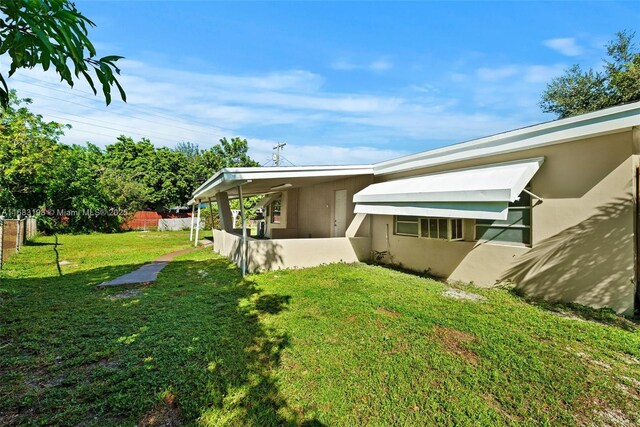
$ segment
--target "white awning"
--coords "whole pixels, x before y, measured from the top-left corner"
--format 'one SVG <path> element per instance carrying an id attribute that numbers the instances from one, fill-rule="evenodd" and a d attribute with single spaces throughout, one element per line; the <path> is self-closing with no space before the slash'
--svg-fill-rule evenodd
<path id="1" fill-rule="evenodd" d="M 389 181 L 370 185 L 354 195 L 355 213 L 390 215 L 425 216 L 505 220 L 507 216 L 508 203 L 515 201 L 538 170 L 544 159 L 536 158 L 519 161 L 496 164 Z"/>

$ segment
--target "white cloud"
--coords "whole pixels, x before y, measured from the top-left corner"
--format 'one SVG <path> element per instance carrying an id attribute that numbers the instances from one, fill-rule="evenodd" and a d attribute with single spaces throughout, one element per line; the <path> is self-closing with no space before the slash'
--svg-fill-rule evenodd
<path id="1" fill-rule="evenodd" d="M 371 164 L 409 154 L 409 151 L 398 149 L 377 149 L 373 147 L 361 146 L 357 145 L 348 147 L 331 145 L 305 145 L 288 142 L 282 152 L 282 156 L 287 160 L 296 165 L 334 165 L 357 164 Z M 262 139 L 249 139 L 250 151 L 250 155 L 262 164 L 266 163 L 271 160 L 272 150 L 276 143 L 276 141 Z M 284 164 L 290 164 L 285 161 Z"/>
<path id="2" fill-rule="evenodd" d="M 480 80 L 487 81 L 496 81 L 505 79 L 513 76 L 518 73 L 518 67 L 511 65 L 507 66 L 494 68 L 483 67 L 478 69 L 476 73 Z"/>
<path id="3" fill-rule="evenodd" d="M 334 70 L 344 71 L 361 70 L 365 70 L 369 71 L 378 72 L 386 71 L 393 68 L 393 63 L 386 58 L 379 58 L 367 63 L 358 63 L 343 59 L 338 60 L 329 65 Z"/>
<path id="4" fill-rule="evenodd" d="M 422 81 L 392 95 L 374 91 L 368 94 L 346 91 L 332 91 L 325 88 L 325 77 L 306 70 L 285 70 L 269 73 L 241 75 L 197 72 L 155 67 L 142 62 L 123 61 L 121 81 L 127 92 L 128 100 L 126 104 L 115 99 L 111 106 L 105 108 L 103 98 L 91 95 L 86 84 L 80 83 L 73 89 L 68 89 L 55 74 L 32 70 L 22 70 L 9 80 L 9 85 L 18 89 L 20 95 L 34 98 L 33 110 L 43 114 L 47 119 L 71 123 L 73 127 L 62 140 L 67 143 L 82 143 L 89 140 L 102 146 L 113 142 L 118 135 L 124 134 L 135 138 L 148 137 L 157 145 L 173 146 L 180 141 L 192 141 L 205 148 L 214 144 L 222 137 L 240 136 L 249 139 L 251 155 L 263 164 L 268 160 L 275 140 L 288 142 L 285 156 L 295 164 L 328 164 L 369 163 L 431 148 L 435 146 L 482 136 L 532 123 L 539 81 L 556 70 L 551 66 L 509 65 L 502 67 L 480 69 L 466 74 L 455 85 L 456 95 L 432 82 Z"/>
<path id="5" fill-rule="evenodd" d="M 548 39 L 543 41 L 544 45 L 558 52 L 563 55 L 568 56 L 579 56 L 583 54 L 584 50 L 577 42 L 575 38 L 556 38 L 552 39 Z"/>
<path id="6" fill-rule="evenodd" d="M 380 59 L 370 63 L 368 67 L 370 70 L 377 71 L 384 71 L 392 68 L 393 64 L 389 61 L 385 59 Z"/>
<path id="7" fill-rule="evenodd" d="M 524 78 L 526 82 L 533 83 L 546 83 L 550 82 L 553 78 L 557 77 L 563 73 L 567 66 L 563 64 L 556 64 L 554 65 L 531 65 L 526 68 Z"/>
<path id="8" fill-rule="evenodd" d="M 330 66 L 332 69 L 337 70 L 348 71 L 353 70 L 359 68 L 359 66 L 351 62 L 344 60 L 340 60 L 333 62 Z"/>

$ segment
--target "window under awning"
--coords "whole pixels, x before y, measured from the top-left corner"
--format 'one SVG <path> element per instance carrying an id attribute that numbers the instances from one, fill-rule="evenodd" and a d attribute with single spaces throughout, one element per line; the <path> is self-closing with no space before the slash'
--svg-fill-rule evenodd
<path id="1" fill-rule="evenodd" d="M 370 185 L 354 195 L 355 213 L 387 215 L 427 216 L 433 217 L 506 220 L 509 203 L 517 200 L 519 196 L 543 163 L 544 158 L 534 158 L 514 162 L 502 163 L 473 168 L 463 169 L 383 182 Z"/>

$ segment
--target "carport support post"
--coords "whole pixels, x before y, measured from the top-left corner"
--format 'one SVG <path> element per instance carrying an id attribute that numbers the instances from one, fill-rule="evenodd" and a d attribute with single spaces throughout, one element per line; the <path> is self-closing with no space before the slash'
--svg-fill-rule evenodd
<path id="1" fill-rule="evenodd" d="M 195 200 L 193 205 L 192 203 L 191 227 L 190 225 L 190 236 L 189 241 L 193 241 L 194 222 L 195 220 Z"/>
<path id="2" fill-rule="evenodd" d="M 198 243 L 199 233 L 199 228 L 201 216 L 201 201 L 199 200 L 197 201 L 198 205 L 197 218 L 195 236 L 194 247 L 197 247 Z"/>
<path id="3" fill-rule="evenodd" d="M 212 204 L 212 200 L 210 196 L 208 199 L 208 201 L 210 212 L 211 227 L 212 233 L 212 240 L 214 237 L 214 228 L 215 230 L 214 223 L 214 218 Z"/>
<path id="4" fill-rule="evenodd" d="M 247 243 L 246 224 L 246 220 L 244 207 L 243 202 L 242 186 L 238 186 L 238 192 L 240 208 L 241 219 L 242 235 L 241 260 L 241 268 L 243 278 L 246 274 L 247 269 L 246 250 Z"/>

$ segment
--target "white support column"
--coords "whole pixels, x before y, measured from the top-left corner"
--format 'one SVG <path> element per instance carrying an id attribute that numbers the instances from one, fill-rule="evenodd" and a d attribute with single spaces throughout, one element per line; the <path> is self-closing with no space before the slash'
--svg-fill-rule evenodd
<path id="1" fill-rule="evenodd" d="M 196 224 L 195 239 L 194 246 L 197 247 L 198 245 L 199 232 L 199 228 L 201 216 L 201 201 L 199 200 L 197 201 L 198 205 L 197 218 Z"/>
<path id="2" fill-rule="evenodd" d="M 193 241 L 194 222 L 195 220 L 195 201 L 192 207 L 191 223 L 190 230 L 190 234 L 189 241 Z"/>
<path id="3" fill-rule="evenodd" d="M 245 277 L 247 270 L 247 246 L 246 223 L 246 219 L 244 207 L 243 202 L 243 197 L 241 185 L 237 187 L 238 191 L 240 208 L 242 235 L 241 260 L 241 266 L 242 276 Z"/>
<path id="4" fill-rule="evenodd" d="M 359 229 L 367 215 L 362 213 L 357 213 L 354 217 L 351 223 L 347 229 L 345 235 L 345 237 L 351 238 L 356 236 L 357 233 Z"/>

